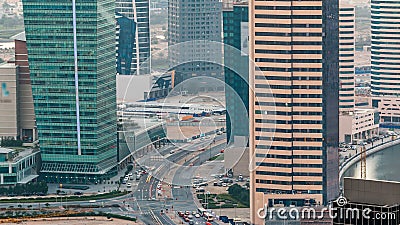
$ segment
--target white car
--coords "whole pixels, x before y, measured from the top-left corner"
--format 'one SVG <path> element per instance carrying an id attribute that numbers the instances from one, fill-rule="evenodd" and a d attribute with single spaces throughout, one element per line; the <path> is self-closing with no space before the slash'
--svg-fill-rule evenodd
<path id="1" fill-rule="evenodd" d="M 127 188 L 133 187 L 132 186 L 132 184 L 131 183 L 127 183 Z"/>
<path id="2" fill-rule="evenodd" d="M 200 214 L 195 214 L 196 219 L 197 218 L 200 218 L 201 217 Z"/>

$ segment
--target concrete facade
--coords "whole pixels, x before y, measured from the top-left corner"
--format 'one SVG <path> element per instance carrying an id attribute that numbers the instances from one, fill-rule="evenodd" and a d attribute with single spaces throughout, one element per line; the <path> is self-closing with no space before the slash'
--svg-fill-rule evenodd
<path id="1" fill-rule="evenodd" d="M 18 130 L 20 137 L 26 144 L 31 143 L 37 140 L 36 120 L 34 110 L 32 91 L 32 87 L 30 77 L 29 67 L 28 60 L 28 56 L 26 44 L 25 32 L 23 32 L 11 38 L 15 40 L 15 63 L 18 67 L 18 120 Z"/>
<path id="2" fill-rule="evenodd" d="M 27 149 L 22 151 L 17 151 L 10 149 L 0 148 L 0 185 L 9 185 L 22 184 L 27 183 L 37 178 L 38 166 L 40 165 L 39 152 L 38 150 Z"/>
<path id="3" fill-rule="evenodd" d="M 190 78 L 198 76 L 206 76 L 216 78 L 223 81 L 222 55 L 223 51 L 221 41 L 222 43 L 222 2 L 215 0 L 194 1 L 174 0 L 168 1 L 168 55 L 170 68 L 176 70 L 176 74 L 175 79 L 177 84 L 182 82 Z M 216 45 L 209 44 L 214 41 Z"/>
<path id="4" fill-rule="evenodd" d="M 341 113 L 346 113 L 354 111 L 355 101 L 355 65 L 354 61 L 355 45 L 355 9 L 353 5 L 345 4 L 340 1 L 339 18 L 339 60 L 339 75 L 340 79 L 339 98 L 339 108 Z"/>
<path id="5" fill-rule="evenodd" d="M 356 140 L 361 140 L 371 138 L 379 134 L 379 119 L 379 113 L 377 109 L 369 108 L 356 108 L 354 113 L 347 114 L 343 114 L 339 116 L 340 126 L 340 134 L 339 141 L 342 142 L 351 143 Z"/>
<path id="6" fill-rule="evenodd" d="M 265 205 L 272 206 L 276 205 L 283 206 L 323 205 L 339 195 L 338 166 L 338 147 L 339 129 L 338 125 L 339 97 L 339 2 L 334 0 L 330 1 L 294 1 L 278 0 L 276 1 L 249 1 L 250 58 L 256 65 L 250 65 L 250 110 L 250 136 L 250 199 L 252 224 L 270 224 L 256 216 L 257 210 Z"/>
<path id="7" fill-rule="evenodd" d="M 12 138 L 17 139 L 18 135 L 18 107 L 17 109 L 18 101 L 17 95 L 18 89 L 17 84 L 18 68 L 19 67 L 11 63 L 0 64 L 0 86 L 1 90 L 0 101 L 0 138 Z"/>

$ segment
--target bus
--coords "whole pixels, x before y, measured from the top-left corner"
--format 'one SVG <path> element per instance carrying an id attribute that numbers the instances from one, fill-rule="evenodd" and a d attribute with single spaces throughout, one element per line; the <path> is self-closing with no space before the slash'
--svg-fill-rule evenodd
<path id="1" fill-rule="evenodd" d="M 202 208 L 198 208 L 198 213 L 199 211 L 200 216 L 204 216 L 204 212 L 205 213 L 208 211 L 206 209 Z"/>

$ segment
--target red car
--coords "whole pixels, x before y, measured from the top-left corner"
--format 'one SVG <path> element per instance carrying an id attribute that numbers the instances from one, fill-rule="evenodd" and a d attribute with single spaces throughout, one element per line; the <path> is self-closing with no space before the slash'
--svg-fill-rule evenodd
<path id="1" fill-rule="evenodd" d="M 223 149 L 219 151 L 221 152 L 219 153 L 224 153 L 224 149 Z"/>

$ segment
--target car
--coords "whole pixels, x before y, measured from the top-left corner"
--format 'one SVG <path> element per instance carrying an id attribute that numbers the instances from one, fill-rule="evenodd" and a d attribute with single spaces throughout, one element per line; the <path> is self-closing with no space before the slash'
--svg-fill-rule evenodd
<path id="1" fill-rule="evenodd" d="M 206 186 L 208 186 L 208 183 L 207 182 L 203 182 L 203 183 L 198 184 L 199 187 Z"/>
<path id="2" fill-rule="evenodd" d="M 189 211 L 185 211 L 185 215 L 190 215 L 190 212 Z"/>
<path id="3" fill-rule="evenodd" d="M 60 191 L 59 190 L 58 195 L 66 195 L 68 194 L 64 191 Z"/>
<path id="4" fill-rule="evenodd" d="M 73 193 L 75 194 L 73 195 L 83 195 L 83 193 L 78 191 Z"/>
<path id="5" fill-rule="evenodd" d="M 196 218 L 200 218 L 201 217 L 200 214 L 196 213 L 198 214 L 195 214 L 195 216 Z"/>
<path id="6" fill-rule="evenodd" d="M 227 187 L 227 183 L 222 183 L 223 188 L 224 187 Z"/>
<path id="7" fill-rule="evenodd" d="M 183 215 L 185 214 L 181 211 L 178 211 L 178 215 L 181 217 L 185 216 Z"/>
<path id="8" fill-rule="evenodd" d="M 170 154 L 174 154 L 175 152 L 175 150 L 171 150 L 170 153 Z"/>
<path id="9" fill-rule="evenodd" d="M 132 184 L 131 183 L 127 183 L 127 188 L 133 187 L 132 186 Z"/>
<path id="10" fill-rule="evenodd" d="M 217 135 L 222 135 L 223 134 L 220 130 L 219 132 L 218 130 Z"/>
<path id="11" fill-rule="evenodd" d="M 188 215 L 188 217 L 189 219 L 193 219 L 195 217 L 192 215 Z"/>
<path id="12" fill-rule="evenodd" d="M 185 217 L 184 220 L 185 222 L 189 222 L 191 220 L 189 218 Z"/>
<path id="13" fill-rule="evenodd" d="M 196 211 L 192 211 L 192 215 L 196 215 L 198 213 Z"/>
<path id="14" fill-rule="evenodd" d="M 224 149 L 223 149 L 219 151 L 221 152 L 219 153 L 224 153 Z"/>
<path id="15" fill-rule="evenodd" d="M 188 224 L 190 225 L 194 225 L 195 224 L 193 220 L 189 220 Z"/>

